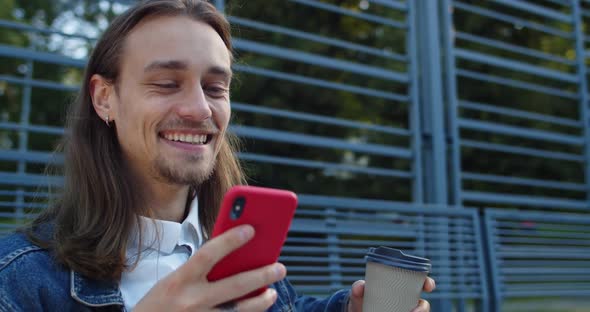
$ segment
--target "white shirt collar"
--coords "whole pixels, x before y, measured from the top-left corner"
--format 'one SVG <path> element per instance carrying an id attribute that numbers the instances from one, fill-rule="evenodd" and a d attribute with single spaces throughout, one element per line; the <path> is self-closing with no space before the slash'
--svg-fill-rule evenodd
<path id="1" fill-rule="evenodd" d="M 185 220 L 181 223 L 170 221 L 155 219 L 151 219 L 146 217 L 140 216 L 141 227 L 142 231 L 142 237 L 141 246 L 138 245 L 137 226 L 132 236 L 133 239 L 130 245 L 131 248 L 154 249 L 166 254 L 172 253 L 176 246 L 180 246 L 184 245 L 189 247 L 193 253 L 200 247 L 203 242 L 203 238 L 199 221 L 198 200 L 196 196 L 191 203 L 189 212 Z M 159 233 L 159 240 L 157 236 Z"/>

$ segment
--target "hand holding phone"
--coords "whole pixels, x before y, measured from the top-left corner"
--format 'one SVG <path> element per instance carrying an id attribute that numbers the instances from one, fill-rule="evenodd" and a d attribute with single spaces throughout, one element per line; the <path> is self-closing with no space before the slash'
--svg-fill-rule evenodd
<path id="1" fill-rule="evenodd" d="M 138 303 L 133 310 L 138 312 L 165 311 L 219 311 L 220 305 L 232 302 L 236 311 L 267 311 L 275 302 L 277 298 L 277 292 L 272 289 L 268 289 L 258 296 L 245 300 L 237 301 L 235 300 L 257 289 L 284 279 L 286 272 L 283 265 L 276 263 L 246 272 L 238 274 L 213 282 L 209 282 L 206 277 L 214 265 L 227 255 L 244 245 L 254 237 L 254 229 L 249 224 L 233 228 L 210 240 L 205 244 L 185 263 L 176 270 L 157 282 Z"/>
<path id="2" fill-rule="evenodd" d="M 247 223 L 255 228 L 255 236 L 250 241 L 225 257 L 214 266 L 207 276 L 208 281 L 215 281 L 242 272 L 258 268 L 276 262 L 286 238 L 297 204 L 297 197 L 293 192 L 267 188 L 248 186 L 234 186 L 224 197 L 213 232 L 213 238 L 229 229 Z M 265 292 L 265 287 L 238 299 L 249 298 Z"/>

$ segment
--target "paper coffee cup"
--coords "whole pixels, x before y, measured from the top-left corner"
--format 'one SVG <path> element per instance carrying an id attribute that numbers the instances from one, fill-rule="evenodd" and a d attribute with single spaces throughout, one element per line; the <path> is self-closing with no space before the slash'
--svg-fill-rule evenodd
<path id="1" fill-rule="evenodd" d="M 409 312 L 417 306 L 423 286 L 426 277 L 431 270 L 431 265 L 430 260 L 405 254 L 400 250 L 384 247 L 370 248 L 365 257 L 366 263 L 364 300 L 363 301 L 363 312 Z"/>

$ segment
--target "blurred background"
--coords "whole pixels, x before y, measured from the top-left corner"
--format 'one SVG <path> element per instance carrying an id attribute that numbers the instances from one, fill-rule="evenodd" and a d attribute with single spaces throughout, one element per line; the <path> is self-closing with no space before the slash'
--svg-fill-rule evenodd
<path id="1" fill-rule="evenodd" d="M 588 311 L 590 292 L 590 139 L 587 62 L 589 36 L 590 2 L 578 0 L 405 0 L 221 0 L 211 1 L 228 16 L 234 36 L 236 77 L 232 90 L 233 129 L 244 142 L 241 153 L 251 184 L 294 190 L 300 197 L 300 205 L 281 259 L 288 266 L 290 279 L 300 293 L 322 296 L 334 290 L 349 286 L 364 275 L 364 254 L 368 246 L 385 245 L 431 259 L 438 290 L 426 296 L 433 304 L 433 311 Z M 43 174 L 47 164 L 63 164 L 62 156 L 53 152 L 62 134 L 66 108 L 77 92 L 87 58 L 95 41 L 111 20 L 135 2 L 130 0 L 0 0 L 0 235 L 7 233 L 39 212 L 50 195 L 47 187 L 59 187 L 63 179 Z"/>

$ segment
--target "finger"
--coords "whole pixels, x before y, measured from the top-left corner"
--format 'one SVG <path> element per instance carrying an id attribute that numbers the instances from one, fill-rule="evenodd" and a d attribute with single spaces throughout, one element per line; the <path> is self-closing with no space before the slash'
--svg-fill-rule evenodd
<path id="1" fill-rule="evenodd" d="M 359 280 L 352 284 L 352 296 L 360 298 L 363 298 L 364 294 L 365 285 L 365 281 L 363 280 Z"/>
<path id="2" fill-rule="evenodd" d="M 435 280 L 429 277 L 427 277 L 425 281 L 423 286 L 423 290 L 427 292 L 432 292 L 436 287 L 436 285 Z"/>
<path id="3" fill-rule="evenodd" d="M 365 281 L 363 280 L 358 280 L 352 285 L 351 294 L 348 310 L 349 311 L 362 311 L 363 301 L 365 286 Z"/>
<path id="4" fill-rule="evenodd" d="M 254 236 L 254 228 L 249 225 L 242 225 L 231 229 L 222 234 L 217 237 L 212 239 L 202 246 L 183 266 L 184 267 L 177 271 L 186 272 L 191 272 L 191 277 L 198 273 L 201 277 L 206 275 L 216 263 L 236 249 L 242 246 Z"/>
<path id="5" fill-rule="evenodd" d="M 277 293 L 275 289 L 269 288 L 265 292 L 258 296 L 240 301 L 237 305 L 235 311 L 244 312 L 265 311 L 269 309 L 275 302 L 277 298 Z"/>
<path id="6" fill-rule="evenodd" d="M 215 305 L 238 298 L 262 287 L 264 287 L 281 280 L 285 278 L 286 274 L 286 270 L 285 266 L 279 263 L 275 263 L 261 268 L 244 272 L 210 283 L 210 287 L 207 291 L 207 298 Z"/>
<path id="7" fill-rule="evenodd" d="M 418 303 L 418 306 L 411 311 L 412 312 L 429 312 L 430 310 L 430 305 L 428 301 L 421 299 L 420 299 Z"/>

